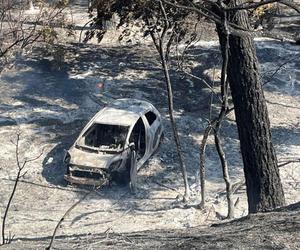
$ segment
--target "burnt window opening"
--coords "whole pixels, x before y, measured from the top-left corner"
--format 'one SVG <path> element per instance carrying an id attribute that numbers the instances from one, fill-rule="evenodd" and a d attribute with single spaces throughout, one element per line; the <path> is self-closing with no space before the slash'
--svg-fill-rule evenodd
<path id="1" fill-rule="evenodd" d="M 135 145 L 135 149 L 137 154 L 137 160 L 141 159 L 144 155 L 146 150 L 146 142 L 145 127 L 142 118 L 139 118 L 133 129 L 130 137 L 129 140 L 130 144 L 132 141 Z"/>
<path id="2" fill-rule="evenodd" d="M 93 124 L 83 136 L 84 138 L 84 143 L 86 146 L 93 147 L 101 149 L 119 149 L 117 150 L 123 149 L 125 143 L 126 137 L 128 131 L 128 127 L 116 125 L 100 124 Z"/>
<path id="3" fill-rule="evenodd" d="M 157 117 L 152 111 L 150 111 L 146 113 L 145 116 L 150 126 L 153 124 Z"/>

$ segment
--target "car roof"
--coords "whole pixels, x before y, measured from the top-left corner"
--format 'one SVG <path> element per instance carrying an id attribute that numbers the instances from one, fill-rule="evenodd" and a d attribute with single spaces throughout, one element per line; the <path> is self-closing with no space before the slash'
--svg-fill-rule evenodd
<path id="1" fill-rule="evenodd" d="M 135 99 L 124 98 L 122 99 L 118 99 L 113 102 L 99 112 L 97 114 L 94 119 L 94 123 L 109 124 L 116 125 L 129 126 L 133 125 L 143 114 L 150 110 L 155 109 L 153 105 L 149 102 Z"/>

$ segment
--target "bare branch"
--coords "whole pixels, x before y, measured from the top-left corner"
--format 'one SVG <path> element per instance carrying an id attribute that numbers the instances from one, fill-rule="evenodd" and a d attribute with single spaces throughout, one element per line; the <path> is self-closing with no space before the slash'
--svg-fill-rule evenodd
<path id="1" fill-rule="evenodd" d="M 284 0 L 267 0 L 263 1 L 254 3 L 244 3 L 236 6 L 230 7 L 224 7 L 224 10 L 227 11 L 234 11 L 241 10 L 254 9 L 267 4 L 274 3 L 278 3 L 289 7 L 300 13 L 300 10 L 299 5 L 290 1 Z"/>
<path id="2" fill-rule="evenodd" d="M 188 200 L 190 196 L 190 190 L 188 182 L 186 166 L 185 165 L 183 157 L 182 150 L 179 137 L 177 128 L 173 113 L 174 111 L 173 95 L 171 79 L 170 78 L 167 57 L 167 49 L 165 49 L 165 38 L 167 30 L 170 28 L 170 24 L 167 19 L 167 17 L 164 6 L 161 0 L 160 3 L 160 7 L 164 17 L 164 25 L 163 30 L 160 36 L 159 43 L 159 50 L 158 50 L 161 60 L 161 62 L 165 78 L 166 85 L 168 96 L 168 105 L 171 124 L 172 126 L 173 134 L 176 146 L 178 158 L 179 158 L 179 162 L 183 178 L 185 188 L 184 201 Z"/>
<path id="3" fill-rule="evenodd" d="M 205 17 L 206 17 L 211 20 L 215 21 L 217 23 L 221 24 L 220 18 L 214 15 L 212 16 L 206 13 L 200 9 L 199 8 L 195 8 L 194 6 L 192 7 L 184 5 L 173 3 L 166 0 L 161 0 L 165 3 L 176 8 L 183 9 L 195 12 Z"/>
<path id="4" fill-rule="evenodd" d="M 43 152 L 36 157 L 33 158 L 29 160 L 24 160 L 23 164 L 20 163 L 20 154 L 19 150 L 20 144 L 20 133 L 18 132 L 17 134 L 16 143 L 14 143 L 15 147 L 15 153 L 17 168 L 18 168 L 17 175 L 15 179 L 13 188 L 7 204 L 5 210 L 2 222 L 2 245 L 4 244 L 8 244 L 11 242 L 12 238 L 9 233 L 9 235 L 7 239 L 5 236 L 5 232 L 6 220 L 8 213 L 10 207 L 17 188 L 18 184 L 20 180 L 27 172 L 26 170 L 24 173 L 22 172 L 25 167 L 27 163 L 31 162 L 40 158 Z"/>
<path id="5" fill-rule="evenodd" d="M 146 24 L 148 27 L 150 35 L 154 45 L 157 50 L 158 52 L 159 50 L 158 39 L 155 35 L 155 27 L 153 27 L 151 28 L 150 22 L 148 17 L 146 17 L 145 20 Z"/>
<path id="6" fill-rule="evenodd" d="M 207 142 L 208 137 L 212 129 L 212 128 L 209 124 L 205 130 L 202 140 L 200 148 L 200 169 L 199 173 L 200 177 L 201 193 L 201 199 L 200 208 L 204 208 L 205 206 L 205 154 Z"/>
<path id="7" fill-rule="evenodd" d="M 235 193 L 241 189 L 242 187 L 246 185 L 245 180 L 243 179 L 239 181 L 238 181 L 234 184 L 232 186 L 232 192 Z M 296 160 L 291 160 L 284 162 L 280 164 L 278 164 L 279 169 L 280 168 L 293 163 L 300 163 L 300 159 L 294 159 Z"/>
<path id="8" fill-rule="evenodd" d="M 91 190 L 91 191 L 87 193 L 70 207 L 64 214 L 58 222 L 53 232 L 50 243 L 49 244 L 47 248 L 46 246 L 46 250 L 48 250 L 52 249 L 52 246 L 56 236 L 58 229 L 62 223 L 75 207 L 81 203 L 83 201 L 93 192 L 100 189 L 101 188 L 105 185 L 107 184 L 107 180 L 103 180 L 103 183 L 99 186 Z"/>
<path id="9" fill-rule="evenodd" d="M 192 11 L 201 15 L 218 24 L 222 25 L 222 21 L 221 18 L 208 8 L 205 8 L 204 5 L 197 5 L 193 4 L 192 6 L 183 5 L 170 2 L 166 0 L 161 0 L 165 3 L 176 8 L 183 9 L 187 10 Z M 236 24 L 229 22 L 228 23 L 228 28 L 230 29 L 230 33 L 232 33 L 238 36 L 243 36 L 246 31 L 246 33 L 251 32 L 255 32 L 248 29 L 242 27 Z M 218 9 L 222 9 L 222 7 L 218 6 Z M 214 3 L 213 5 L 215 6 L 216 4 Z M 189 3 L 191 4 L 190 0 Z"/>
<path id="10" fill-rule="evenodd" d="M 185 74 L 192 78 L 197 79 L 195 80 L 199 80 L 205 84 L 205 86 L 209 88 L 211 92 L 217 96 L 218 96 L 217 92 L 213 89 L 211 85 L 204 79 L 188 72 L 188 71 L 182 68 L 181 67 L 181 71 Z M 219 100 L 221 100 L 220 98 Z"/>
<path id="11" fill-rule="evenodd" d="M 218 121 L 219 121 L 219 117 L 218 117 L 211 121 L 210 121 L 204 132 L 200 148 L 200 169 L 199 174 L 200 174 L 201 194 L 201 199 L 200 208 L 203 208 L 205 205 L 205 154 L 207 142 L 208 137 L 213 129 L 215 129 L 216 126 Z M 232 108 L 228 108 L 225 113 L 225 117 L 229 114 L 234 110 L 233 106 Z"/>
<path id="12" fill-rule="evenodd" d="M 45 27 L 52 27 L 53 20 L 58 20 L 66 6 L 55 4 L 50 7 L 46 9 L 47 4 L 45 5 L 41 5 L 39 13 L 35 15 L 34 20 L 28 22 L 27 17 L 24 13 L 23 6 L 20 7 L 19 4 L 15 4 L 4 6 L 5 8 L 0 11 L 1 14 L 0 19 L 0 37 L 5 38 L 5 40 L 1 41 L 0 48 L 1 72 L 4 68 L 4 66 L 14 59 L 13 53 L 17 51 L 22 51 L 24 48 L 34 44 L 39 41 L 40 38 L 43 34 Z M 10 54 L 8 53 L 13 52 Z"/>
<path id="13" fill-rule="evenodd" d="M 276 69 L 272 74 L 271 76 L 268 76 L 268 80 L 263 83 L 263 85 L 267 84 L 267 83 L 271 82 L 275 75 L 286 65 L 292 61 L 294 60 L 292 59 L 290 59 L 286 61 L 279 65 Z"/>
<path id="14" fill-rule="evenodd" d="M 279 164 L 278 163 L 278 167 L 283 167 L 289 164 L 294 163 L 300 163 L 300 157 L 299 159 L 291 160 L 284 162 L 283 162 Z"/>
<path id="15" fill-rule="evenodd" d="M 225 116 L 228 105 L 228 82 L 226 78 L 227 74 L 228 61 L 229 45 L 229 30 L 228 28 L 226 12 L 222 12 L 224 13 L 223 25 L 219 28 L 223 30 L 224 38 L 224 46 L 225 46 L 223 54 L 223 60 L 221 78 L 221 83 L 222 105 L 221 110 L 219 115 L 218 120 L 214 129 L 214 134 L 215 144 L 222 166 L 223 178 L 225 182 L 226 186 L 226 194 L 228 206 L 228 213 L 227 218 L 234 218 L 234 205 L 232 197 L 232 185 L 230 179 L 228 170 L 228 166 L 225 155 L 224 151 L 221 145 L 221 141 L 219 137 L 219 131 L 223 120 Z"/>
<path id="16" fill-rule="evenodd" d="M 25 160 L 26 163 L 28 163 L 36 160 L 42 156 L 44 152 L 45 147 L 44 149 L 43 147 L 40 153 L 40 154 L 35 157 L 28 159 Z"/>
<path id="17" fill-rule="evenodd" d="M 17 166 L 20 170 L 21 165 L 20 167 L 19 152 L 19 147 L 20 133 L 17 133 L 17 137 L 15 145 L 15 153 L 17 165 Z"/>

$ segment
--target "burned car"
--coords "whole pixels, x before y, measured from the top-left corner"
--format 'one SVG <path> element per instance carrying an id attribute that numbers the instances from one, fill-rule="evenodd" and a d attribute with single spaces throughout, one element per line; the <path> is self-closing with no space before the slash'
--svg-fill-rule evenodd
<path id="1" fill-rule="evenodd" d="M 151 103 L 134 99 L 117 99 L 116 101 L 99 111 L 88 123 L 84 128 L 75 142 L 65 154 L 64 161 L 67 167 L 67 172 L 64 177 L 66 181 L 76 184 L 92 185 L 97 186 L 103 184 L 103 179 L 124 184 L 135 178 L 136 171 L 145 163 L 158 147 L 163 133 L 163 129 L 161 115 Z"/>

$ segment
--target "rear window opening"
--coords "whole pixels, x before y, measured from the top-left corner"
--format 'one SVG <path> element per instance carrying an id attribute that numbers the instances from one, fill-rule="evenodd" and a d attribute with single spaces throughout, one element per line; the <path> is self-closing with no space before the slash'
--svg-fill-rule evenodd
<path id="1" fill-rule="evenodd" d="M 151 111 L 150 111 L 146 113 L 145 116 L 150 126 L 153 124 L 156 119 L 156 115 Z"/>
<path id="2" fill-rule="evenodd" d="M 117 125 L 99 124 L 93 124 L 86 132 L 82 137 L 81 142 L 86 146 L 94 148 L 99 148 L 99 150 L 122 150 L 124 147 L 125 142 L 128 131 L 128 127 L 124 126 Z"/>

